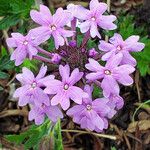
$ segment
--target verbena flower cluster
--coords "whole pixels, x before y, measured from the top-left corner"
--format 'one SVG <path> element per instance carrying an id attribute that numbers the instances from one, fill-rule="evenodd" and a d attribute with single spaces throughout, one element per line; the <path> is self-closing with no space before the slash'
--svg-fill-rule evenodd
<path id="1" fill-rule="evenodd" d="M 119 84 L 126 86 L 132 85 L 133 81 L 130 75 L 135 71 L 136 61 L 129 52 L 139 52 L 144 48 L 144 44 L 139 42 L 139 36 L 132 35 L 124 41 L 120 34 L 116 33 L 108 41 L 100 40 L 98 46 L 91 49 L 86 48 L 89 38 L 94 38 L 101 39 L 101 30 L 113 30 L 118 27 L 113 23 L 117 18 L 113 15 L 109 15 L 106 13 L 107 9 L 107 4 L 100 2 L 97 0 L 91 0 L 89 6 L 89 10 L 81 6 L 72 4 L 68 5 L 66 10 L 59 8 L 57 9 L 55 14 L 52 15 L 49 9 L 45 5 L 40 5 L 39 11 L 35 10 L 31 10 L 30 15 L 33 21 L 37 23 L 39 27 L 30 30 L 26 37 L 19 33 L 11 33 L 12 37 L 7 39 L 7 43 L 10 48 L 14 48 L 14 52 L 11 56 L 11 60 L 14 60 L 16 66 L 21 65 L 26 58 L 40 60 L 47 63 L 54 64 L 58 67 L 51 74 L 46 76 L 47 66 L 42 65 L 37 76 L 36 76 L 27 68 L 23 67 L 22 72 L 16 76 L 17 80 L 23 85 L 14 92 L 14 97 L 19 99 L 18 106 L 24 106 L 28 104 L 32 106 L 29 115 L 29 120 L 35 120 L 35 124 L 39 125 L 43 123 L 45 116 L 47 116 L 51 121 L 56 122 L 59 118 L 63 118 L 62 110 L 67 111 L 66 114 L 72 117 L 74 122 L 80 125 L 81 128 L 88 129 L 92 131 L 101 132 L 108 127 L 108 120 L 114 116 L 118 110 L 122 108 L 124 104 L 123 98 L 119 95 L 120 91 Z M 40 45 L 45 42 L 52 37 L 55 44 L 55 49 L 49 52 L 41 48 Z M 103 97 L 94 99 L 92 93 L 95 85 L 102 89 L 103 93 Z M 84 36 L 80 45 L 78 43 L 78 33 L 84 35 Z M 101 64 L 102 60 L 105 62 Z M 80 32 L 77 32 L 79 28 Z"/>

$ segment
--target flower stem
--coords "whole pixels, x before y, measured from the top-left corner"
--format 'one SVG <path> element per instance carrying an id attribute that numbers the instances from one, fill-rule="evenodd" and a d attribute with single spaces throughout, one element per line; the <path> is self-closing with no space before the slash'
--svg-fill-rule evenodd
<path id="1" fill-rule="evenodd" d="M 84 36 L 83 41 L 81 47 L 83 48 L 87 43 L 90 38 L 90 30 L 86 32 Z"/>
<path id="2" fill-rule="evenodd" d="M 71 25 L 72 31 L 76 31 L 76 27 L 77 19 L 75 18 L 71 21 Z M 73 42 L 76 38 L 76 33 L 75 32 L 73 36 L 72 37 Z"/>
<path id="3" fill-rule="evenodd" d="M 60 131 L 65 132 L 70 132 L 79 133 L 86 134 L 90 134 L 94 135 L 98 137 L 107 138 L 113 140 L 117 140 L 118 138 L 117 136 L 102 134 L 100 134 L 92 132 L 79 130 L 71 130 L 63 129 Z"/>
<path id="4" fill-rule="evenodd" d="M 39 52 L 40 53 L 41 53 L 50 57 L 54 56 L 52 55 L 53 54 L 39 47 L 37 48 Z"/>
<path id="5" fill-rule="evenodd" d="M 42 56 L 37 55 L 32 57 L 37 60 L 39 60 L 45 62 L 51 63 L 53 62 L 49 59 Z"/>

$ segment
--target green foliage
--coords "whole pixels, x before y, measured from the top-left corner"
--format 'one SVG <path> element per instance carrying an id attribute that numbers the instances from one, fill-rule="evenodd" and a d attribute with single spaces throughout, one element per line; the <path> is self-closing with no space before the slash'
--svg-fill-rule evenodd
<path id="1" fill-rule="evenodd" d="M 0 79 L 5 79 L 9 77 L 9 75 L 7 71 L 13 69 L 14 67 L 14 63 L 11 61 L 10 60 L 9 56 L 2 56 L 0 59 Z"/>
<path id="2" fill-rule="evenodd" d="M 61 128 L 60 119 L 55 126 L 54 131 L 53 129 L 54 143 L 55 146 L 54 146 L 56 150 L 63 150 L 62 137 L 61 132 Z"/>
<path id="3" fill-rule="evenodd" d="M 1 17 L 0 22 L 0 30 L 6 29 L 12 26 L 17 24 L 18 23 L 23 19 L 27 19 L 29 17 L 29 13 L 31 9 L 31 7 L 34 3 L 34 0 L 0 0 L 0 19 Z"/>
<path id="4" fill-rule="evenodd" d="M 96 98 L 98 98 L 103 97 L 102 92 L 102 90 L 100 89 L 101 88 L 96 85 L 94 85 L 93 93 L 93 97 Z"/>
<path id="5" fill-rule="evenodd" d="M 7 135 L 6 137 L 9 141 L 14 143 L 18 145 L 23 145 L 25 150 L 31 149 L 32 148 L 33 150 L 37 150 L 44 147 L 45 145 L 49 144 L 50 148 L 58 150 L 63 150 L 62 140 L 61 133 L 60 120 L 52 129 L 52 125 L 48 119 L 43 123 L 43 124 L 39 126 L 33 125 L 26 131 L 17 135 Z M 54 145 L 52 144 L 50 144 L 52 140 L 53 142 L 54 140 Z"/>
<path id="6" fill-rule="evenodd" d="M 26 58 L 21 66 L 22 67 L 20 68 L 25 67 L 33 71 L 37 71 L 38 69 L 38 61 L 33 59 L 31 60 L 27 58 Z"/>
<path id="7" fill-rule="evenodd" d="M 150 40 L 147 36 L 147 33 L 144 26 L 142 27 L 135 27 L 134 21 L 135 23 L 135 18 L 133 16 L 129 15 L 126 16 L 126 17 L 123 15 L 118 18 L 118 22 L 117 26 L 118 26 L 117 30 L 113 31 L 107 33 L 108 36 L 109 34 L 109 37 L 113 36 L 114 33 L 117 32 L 122 35 L 123 38 L 125 39 L 129 37 L 130 36 L 135 35 L 139 35 L 140 37 L 140 42 L 143 42 L 145 45 L 145 49 L 141 52 L 136 53 L 132 53 L 134 57 L 137 61 L 137 67 L 139 70 L 141 75 L 144 76 L 150 73 Z"/>

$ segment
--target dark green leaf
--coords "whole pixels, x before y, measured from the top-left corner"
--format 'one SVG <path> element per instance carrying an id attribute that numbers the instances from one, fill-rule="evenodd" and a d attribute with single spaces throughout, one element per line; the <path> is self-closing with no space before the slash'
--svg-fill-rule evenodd
<path id="1" fill-rule="evenodd" d="M 9 77 L 9 74 L 8 74 L 4 72 L 0 71 L 0 79 L 5 79 Z"/>

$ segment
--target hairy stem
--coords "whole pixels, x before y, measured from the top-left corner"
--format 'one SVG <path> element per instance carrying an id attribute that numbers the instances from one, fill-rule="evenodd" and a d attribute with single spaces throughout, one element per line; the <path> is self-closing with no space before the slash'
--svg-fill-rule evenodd
<path id="1" fill-rule="evenodd" d="M 39 60 L 45 62 L 51 63 L 53 62 L 49 59 L 42 56 L 37 55 L 32 57 L 37 60 Z"/>
<path id="2" fill-rule="evenodd" d="M 90 30 L 86 32 L 84 36 L 83 41 L 81 47 L 84 47 L 87 43 L 90 38 Z"/>
<path id="3" fill-rule="evenodd" d="M 39 47 L 38 48 L 39 53 L 41 53 L 49 57 L 52 57 L 53 56 L 52 53 L 49 52 Z"/>

